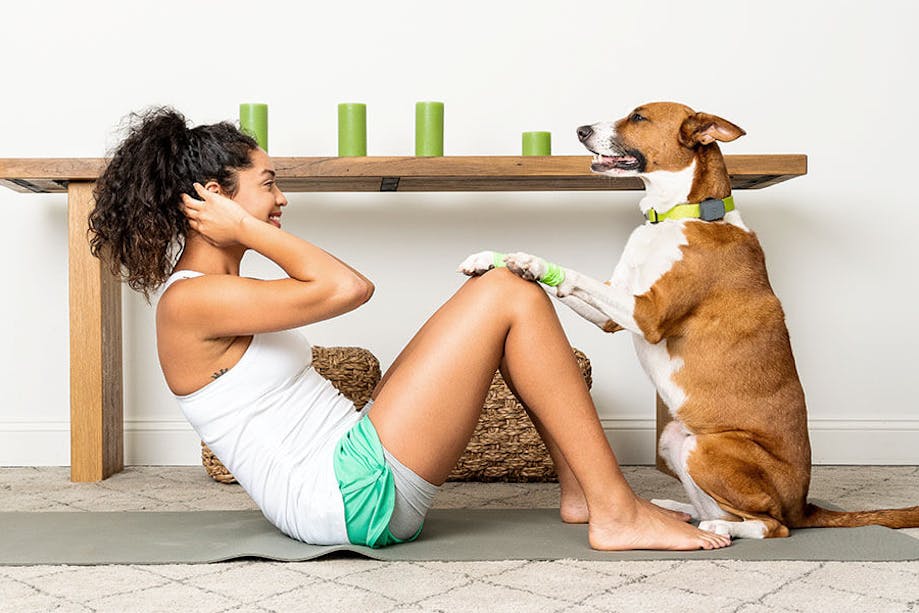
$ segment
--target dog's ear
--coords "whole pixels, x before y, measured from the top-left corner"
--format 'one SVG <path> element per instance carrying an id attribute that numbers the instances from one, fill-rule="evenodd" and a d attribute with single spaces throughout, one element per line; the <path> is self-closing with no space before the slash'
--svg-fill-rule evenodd
<path id="1" fill-rule="evenodd" d="M 706 145 L 716 140 L 726 142 L 732 141 L 744 135 L 745 131 L 731 122 L 714 115 L 698 112 L 683 121 L 680 131 L 680 143 L 691 148 L 697 145 Z"/>

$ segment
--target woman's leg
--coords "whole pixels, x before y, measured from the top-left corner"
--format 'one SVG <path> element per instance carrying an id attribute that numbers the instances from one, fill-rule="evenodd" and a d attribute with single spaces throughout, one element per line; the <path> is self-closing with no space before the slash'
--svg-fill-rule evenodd
<path id="1" fill-rule="evenodd" d="M 502 358 L 499 368 L 504 379 L 510 390 L 523 405 L 527 414 L 545 445 L 554 464 L 559 481 L 560 491 L 560 516 L 565 523 L 588 523 L 588 512 L 587 503 L 583 491 L 563 455 L 554 441 L 542 425 L 538 418 L 520 399 L 520 395 L 516 390 L 506 364 L 506 360 Z M 402 363 L 412 355 L 418 347 L 419 339 L 422 335 L 418 333 L 403 350 L 379 382 L 373 394 L 375 398 L 379 390 L 385 386 L 392 373 L 398 371 Z M 689 516 L 685 514 L 674 514 L 685 521 Z"/>
<path id="2" fill-rule="evenodd" d="M 464 451 L 476 424 L 494 372 L 503 362 L 516 390 L 560 452 L 583 491 L 589 509 L 591 546 L 602 549 L 691 549 L 720 547 L 730 543 L 727 538 L 700 531 L 642 503 L 626 482 L 605 437 L 595 409 L 563 331 L 547 295 L 535 284 L 522 280 L 502 268 L 469 280 L 422 328 L 394 364 L 379 387 L 369 415 L 385 448 L 406 466 L 431 483 L 442 484 Z"/>
<path id="3" fill-rule="evenodd" d="M 563 521 L 567 523 L 587 523 L 589 519 L 589 512 L 585 495 L 577 479 L 551 435 L 540 422 L 538 417 L 524 403 L 524 408 L 547 448 L 555 466 L 559 481 L 560 489 L 560 514 Z M 690 514 L 660 508 L 655 506 L 655 510 L 661 510 L 674 518 L 684 522 L 691 521 Z M 501 372 L 506 382 L 519 401 L 521 399 L 515 390 L 512 379 L 502 362 Z M 643 504 L 652 505 L 650 501 L 642 499 Z"/>
<path id="4" fill-rule="evenodd" d="M 512 375 L 507 367 L 506 360 L 502 360 L 500 370 L 505 382 L 510 390 L 521 403 L 547 449 L 555 467 L 559 482 L 560 492 L 560 515 L 562 520 L 567 523 L 588 523 L 589 515 L 586 497 L 577 479 L 560 449 L 552 437 L 542 424 L 538 417 L 522 400 L 514 384 Z"/>

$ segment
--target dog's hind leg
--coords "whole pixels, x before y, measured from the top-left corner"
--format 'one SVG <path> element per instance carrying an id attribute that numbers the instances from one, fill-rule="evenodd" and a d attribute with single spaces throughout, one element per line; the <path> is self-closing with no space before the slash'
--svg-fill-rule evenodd
<path id="1" fill-rule="evenodd" d="M 659 443 L 659 454 L 669 468 L 683 482 L 677 467 L 681 462 L 682 448 L 689 434 L 680 422 L 674 421 L 668 423 L 661 435 Z M 695 520 L 700 519 L 699 512 L 695 505 L 667 499 L 651 499 L 652 503 L 658 506 L 669 510 L 688 513 Z"/>
<path id="2" fill-rule="evenodd" d="M 659 449 L 659 453 L 673 473 L 679 478 L 692 504 L 687 504 L 669 500 L 651 500 L 652 504 L 671 510 L 689 513 L 694 520 L 719 520 L 733 518 L 730 514 L 723 511 L 715 500 L 704 491 L 696 485 L 686 468 L 686 460 L 690 452 L 695 448 L 696 439 L 678 419 L 667 424 L 661 435 Z"/>
<path id="3" fill-rule="evenodd" d="M 684 469 L 692 482 L 718 505 L 724 517 L 703 517 L 702 528 L 720 534 L 746 538 L 768 538 L 788 536 L 786 507 L 781 492 L 771 475 L 783 474 L 781 464 L 762 447 L 730 432 L 692 437 L 694 441 L 693 448 L 687 453 Z"/>
<path id="4" fill-rule="evenodd" d="M 650 502 L 659 507 L 669 510 L 688 514 L 694 520 L 698 520 L 700 519 L 698 511 L 694 505 L 687 503 L 683 503 L 667 499 L 652 499 Z"/>

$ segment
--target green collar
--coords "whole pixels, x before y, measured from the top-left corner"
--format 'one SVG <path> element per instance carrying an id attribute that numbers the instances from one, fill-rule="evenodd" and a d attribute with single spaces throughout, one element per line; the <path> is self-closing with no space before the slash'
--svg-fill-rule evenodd
<path id="1" fill-rule="evenodd" d="M 668 219 L 680 219 L 689 218 L 700 219 L 704 221 L 714 221 L 722 219 L 726 213 L 735 209 L 733 197 L 729 196 L 723 199 L 708 198 L 699 203 L 686 203 L 677 205 L 664 212 L 658 212 L 653 208 L 649 209 L 645 215 L 646 219 L 653 224 Z"/>

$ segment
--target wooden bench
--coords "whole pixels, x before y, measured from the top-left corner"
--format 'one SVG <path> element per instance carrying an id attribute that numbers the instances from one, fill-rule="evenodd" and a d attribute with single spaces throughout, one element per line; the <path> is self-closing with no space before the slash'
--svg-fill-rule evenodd
<path id="1" fill-rule="evenodd" d="M 22 193 L 66 193 L 68 202 L 71 426 L 71 480 L 97 482 L 124 468 L 123 437 L 121 286 L 102 263 L 88 252 L 87 220 L 94 205 L 92 190 L 107 160 L 99 158 L 54 158 L 0 159 L 0 184 Z M 517 156 L 459 156 L 434 158 L 394 157 L 336 158 L 320 157 L 273 157 L 281 189 L 288 192 L 397 191 L 564 191 L 643 190 L 643 185 L 637 178 L 610 178 L 590 173 L 590 156 L 521 157 Z M 760 189 L 807 173 L 807 156 L 795 155 L 729 155 L 724 157 L 735 189 Z M 658 433 L 670 416 L 658 398 Z"/>

